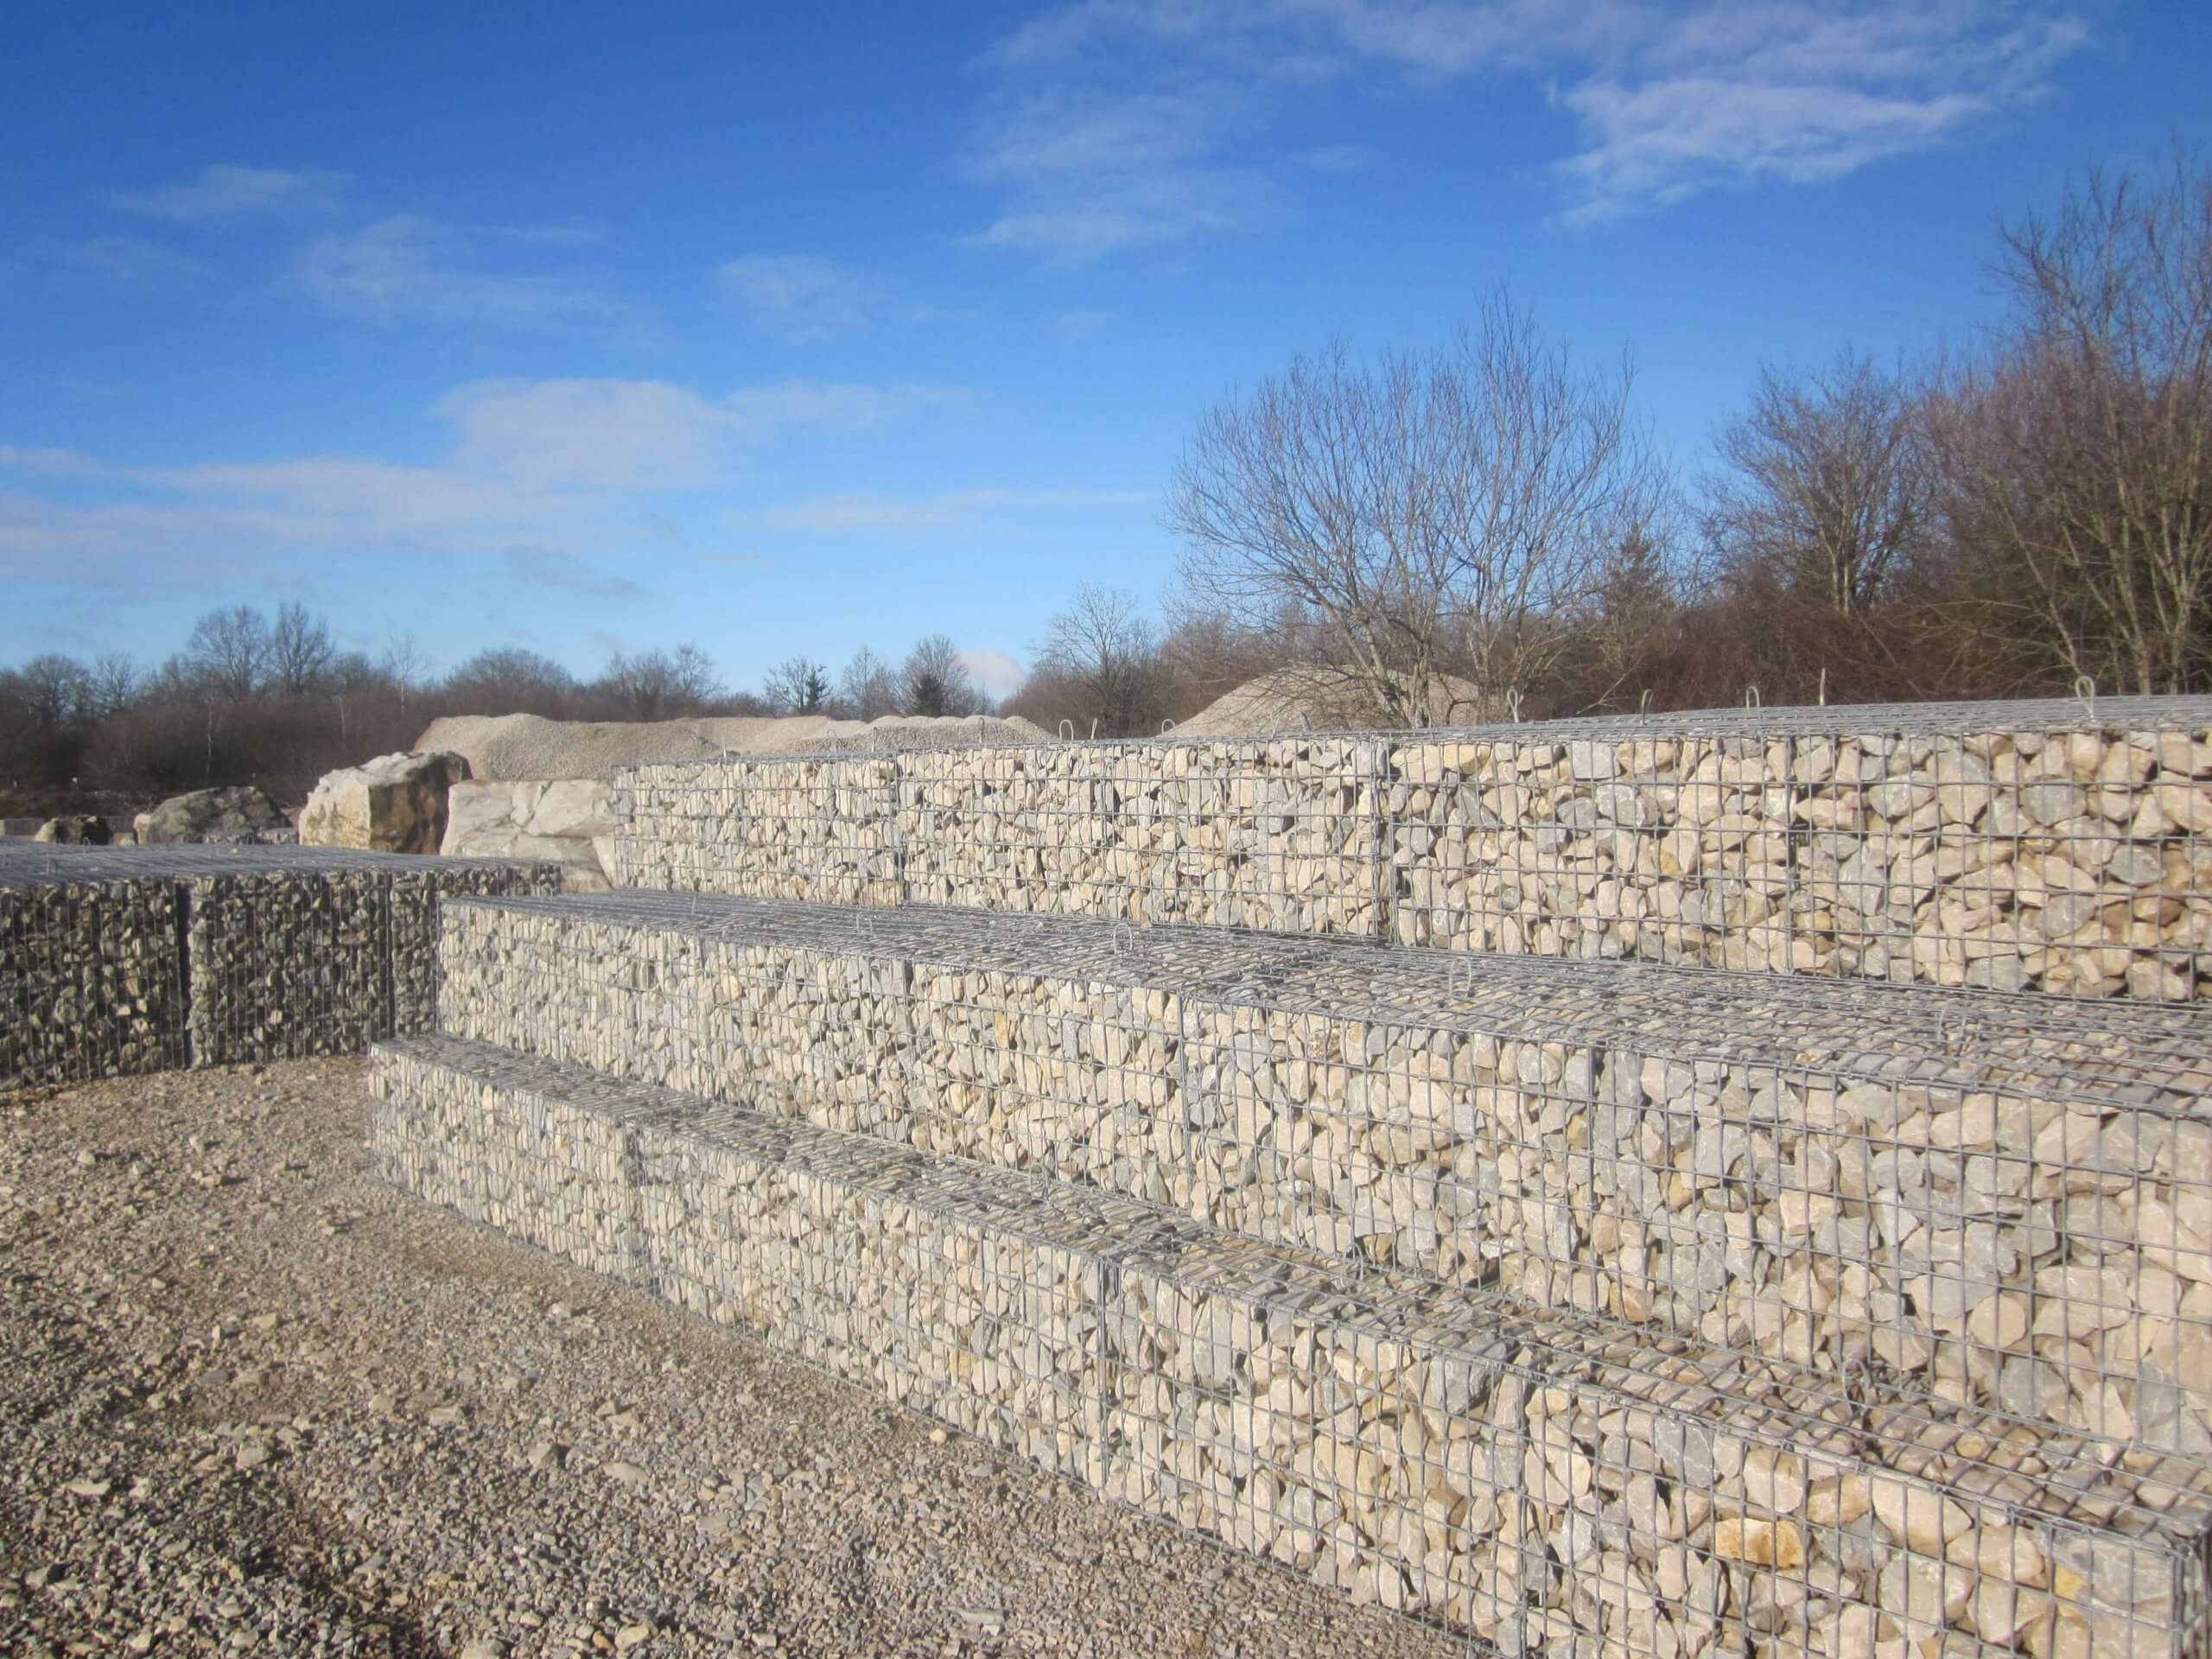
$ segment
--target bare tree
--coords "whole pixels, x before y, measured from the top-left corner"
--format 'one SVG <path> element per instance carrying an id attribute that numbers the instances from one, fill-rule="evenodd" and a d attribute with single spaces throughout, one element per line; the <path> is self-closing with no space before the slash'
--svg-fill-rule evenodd
<path id="1" fill-rule="evenodd" d="M 94 683 L 92 675 L 76 659 L 62 653 L 48 652 L 29 659 L 17 672 L 20 691 L 29 719 L 40 728 L 50 730 L 91 719 L 94 714 Z"/>
<path id="2" fill-rule="evenodd" d="M 2212 175 L 2178 158 L 2154 176 L 2094 173 L 2067 189 L 2054 214 L 2030 217 L 2006 229 L 1995 271 L 2017 296 L 2018 316 L 1988 351 L 1945 376 L 1928 401 L 1929 423 L 1943 474 L 1945 512 L 1969 587 L 1993 615 L 2017 618 L 2063 672 L 2142 694 L 2201 689 L 2212 678 Z"/>
<path id="3" fill-rule="evenodd" d="M 1931 483 L 1903 378 L 1846 347 L 1826 367 L 1808 372 L 1763 365 L 1747 412 L 1717 434 L 1714 445 L 1725 468 L 1706 481 L 1705 534 L 1721 569 L 1740 579 L 1758 576 L 1807 601 L 1847 615 L 1866 609 L 1882 596 L 1894 572 L 1911 557 L 1929 531 Z"/>
<path id="4" fill-rule="evenodd" d="M 260 612 L 251 606 L 238 605 L 208 612 L 199 619 L 188 637 L 183 655 L 184 666 L 215 696 L 232 704 L 244 703 L 261 693 L 269 673 L 271 651 L 268 622 Z"/>
<path id="5" fill-rule="evenodd" d="M 1356 365 L 1338 346 L 1204 415 L 1172 485 L 1167 522 L 1187 543 L 1181 567 L 1185 585 L 1256 628 L 1295 606 L 1323 650 L 1395 724 L 1426 725 L 1450 716 L 1442 675 L 1463 671 L 1491 698 L 1542 680 L 1569 645 L 1573 612 L 1597 589 L 1614 553 L 1663 497 L 1664 479 L 1628 413 L 1630 371 L 1582 374 L 1501 291 L 1448 348 Z"/>
<path id="6" fill-rule="evenodd" d="M 442 695 L 452 713 L 493 715 L 530 713 L 546 717 L 563 717 L 571 713 L 579 690 L 575 678 L 563 665 L 540 654 L 518 646 L 483 651 L 455 668 L 445 681 Z"/>
<path id="7" fill-rule="evenodd" d="M 99 658 L 91 670 L 92 702 L 96 715 L 104 718 L 125 709 L 139 696 L 143 677 L 137 664 L 127 655 L 111 652 Z"/>
<path id="8" fill-rule="evenodd" d="M 779 714 L 796 715 L 818 715 L 826 712 L 832 696 L 832 685 L 826 666 L 802 655 L 792 657 L 769 671 L 763 689 L 767 703 Z"/>
<path id="9" fill-rule="evenodd" d="M 269 679 L 275 689 L 287 696 L 305 696 L 319 690 L 337 654 L 326 621 L 309 613 L 302 603 L 294 601 L 281 605 L 268 635 Z"/>
<path id="10" fill-rule="evenodd" d="M 404 715 L 430 677 L 431 661 L 412 632 L 394 631 L 388 635 L 385 646 L 378 659 L 378 666 L 390 683 L 397 698 L 400 711 Z"/>
<path id="11" fill-rule="evenodd" d="M 1048 620 L 1046 639 L 1036 653 L 1034 677 L 1058 680 L 1074 695 L 1072 718 L 1095 722 L 1101 732 L 1112 735 L 1130 734 L 1152 718 L 1158 686 L 1157 640 L 1133 593 L 1085 584 L 1079 586 L 1071 605 Z"/>
<path id="12" fill-rule="evenodd" d="M 597 688 L 632 719 L 663 719 L 703 713 L 727 693 L 711 659 L 701 647 L 687 642 L 669 652 L 656 650 L 632 654 L 617 652 L 610 660 Z"/>
<path id="13" fill-rule="evenodd" d="M 899 711 L 902 702 L 900 684 L 888 662 L 865 645 L 857 651 L 839 676 L 838 699 L 853 718 L 869 721 Z"/>
<path id="14" fill-rule="evenodd" d="M 940 633 L 924 637 L 912 650 L 901 668 L 902 711 L 912 716 L 970 715 L 980 712 L 983 703 L 950 636 Z"/>

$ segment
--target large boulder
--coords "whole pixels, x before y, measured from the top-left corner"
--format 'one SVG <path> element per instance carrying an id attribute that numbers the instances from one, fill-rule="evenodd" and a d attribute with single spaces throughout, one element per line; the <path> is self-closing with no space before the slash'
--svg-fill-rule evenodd
<path id="1" fill-rule="evenodd" d="M 33 838 L 38 842 L 63 844 L 105 845 L 111 842 L 111 830 L 105 819 L 95 815 L 67 815 L 47 820 L 35 832 Z"/>
<path id="2" fill-rule="evenodd" d="M 144 844 L 216 842 L 248 844 L 290 841 L 293 837 L 289 819 L 264 792 L 251 785 L 194 791 L 167 800 L 134 820 L 137 841 Z"/>
<path id="3" fill-rule="evenodd" d="M 441 850 L 449 856 L 514 857 L 556 861 L 563 864 L 564 886 L 569 891 L 604 891 L 609 885 L 612 838 L 616 828 L 607 782 L 596 780 L 462 782 L 451 791 L 447 831 Z"/>
<path id="4" fill-rule="evenodd" d="M 454 785 L 471 776 L 467 760 L 451 752 L 408 752 L 380 756 L 359 766 L 334 771 L 319 780 L 299 817 L 300 843 L 411 854 L 438 853 L 447 832 L 449 794 Z"/>

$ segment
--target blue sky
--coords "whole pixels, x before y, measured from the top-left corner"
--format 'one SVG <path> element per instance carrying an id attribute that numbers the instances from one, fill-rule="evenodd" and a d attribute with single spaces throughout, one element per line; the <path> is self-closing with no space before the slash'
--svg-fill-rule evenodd
<path id="1" fill-rule="evenodd" d="M 1501 280 L 1580 353 L 1635 353 L 1641 410 L 1688 474 L 1763 359 L 1821 359 L 1844 341 L 1887 355 L 1968 335 L 1995 304 L 1984 269 L 1999 219 L 2049 199 L 2069 171 L 2205 149 L 2212 7 L 1924 0 L 1648 5 L 1630 0 L 1083 0 L 1072 5 L 13 7 L 0 58 L 0 663 L 48 649 L 161 657 L 211 604 L 302 598 L 371 654 L 407 632 L 443 667 L 486 644 L 524 644 L 588 672 L 611 652 L 697 639 L 740 685 L 796 651 L 830 660 L 945 630 L 1000 691 L 1078 581 L 1161 592 L 1175 557 L 1159 498 L 1182 442 L 1205 404 L 1338 336 L 1357 349 L 1433 342 Z"/>

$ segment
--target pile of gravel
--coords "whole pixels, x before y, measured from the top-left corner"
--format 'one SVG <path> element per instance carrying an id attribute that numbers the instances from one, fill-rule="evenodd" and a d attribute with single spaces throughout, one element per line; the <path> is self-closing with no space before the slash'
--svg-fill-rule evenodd
<path id="1" fill-rule="evenodd" d="M 1305 1656 L 1433 1654 L 1441 1637 L 1093 1497 L 669 1308 L 425 1207 L 371 1179 L 359 1142 L 366 1116 L 358 1061 L 315 1062 L 108 1082 L 0 1109 L 0 1652 L 54 1659 L 65 1653 L 523 1656 L 601 1654 Z"/>
<path id="2" fill-rule="evenodd" d="M 870 722 L 810 716 L 777 718 L 716 717 L 648 722 L 561 721 L 519 714 L 499 716 L 446 716 L 433 721 L 413 747 L 419 751 L 446 751 L 463 754 L 476 781 L 554 780 L 603 777 L 620 766 L 715 760 L 727 753 L 779 753 L 842 748 L 920 747 L 1044 741 L 1047 734 L 1020 716 L 927 717 L 886 716 Z"/>

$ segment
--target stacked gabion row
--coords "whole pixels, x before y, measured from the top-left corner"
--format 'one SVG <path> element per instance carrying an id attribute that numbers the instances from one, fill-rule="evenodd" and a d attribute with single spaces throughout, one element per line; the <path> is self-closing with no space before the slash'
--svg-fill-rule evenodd
<path id="1" fill-rule="evenodd" d="M 1383 745 L 1373 741 L 1304 738 L 1155 747 L 1092 745 L 937 750 L 641 767 L 616 774 L 616 880 L 626 887 L 842 903 L 955 904 L 1014 912 L 1101 914 L 1141 923 L 1180 922 L 1376 938 L 1385 932 L 1378 786 Z"/>
<path id="2" fill-rule="evenodd" d="M 1101 746 L 928 751 L 899 756 L 896 835 L 907 903 L 1100 915 L 1146 923 L 1181 922 L 1371 938 L 1382 932 L 1377 804 L 1381 745 L 1343 739 L 1286 739 L 1159 747 Z"/>
<path id="3" fill-rule="evenodd" d="M 392 1030 L 388 975 L 391 949 L 388 877 L 366 870 L 209 876 L 189 882 L 188 959 L 191 978 L 190 1039 L 194 1063 L 203 1066 L 363 1052 L 371 1039 Z"/>
<path id="4" fill-rule="evenodd" d="M 448 897 L 463 895 L 555 894 L 562 891 L 561 866 L 552 861 L 524 862 L 443 858 L 414 862 L 389 873 L 391 1033 L 403 1036 L 436 1029 L 437 998 L 442 977 L 438 955 L 442 902 Z"/>
<path id="5" fill-rule="evenodd" d="M 167 881 L 117 879 L 0 883 L 0 1090 L 154 1071 L 185 1064 L 184 985 L 175 888 Z"/>
<path id="6" fill-rule="evenodd" d="M 653 906 L 620 896 L 451 906 L 446 1030 L 460 1037 L 728 1101 L 766 1097 L 817 1124 L 1122 1192 L 1245 1236 L 1611 1319 L 1833 1372 L 1912 1376 L 1936 1393 L 2125 1440 L 2212 1453 L 2212 1021 L 2195 1008 L 2012 1003 L 1969 995 L 1536 960 L 1485 962 L 1433 951 L 1119 929 L 1069 918 L 1007 928 L 967 913 L 909 909 L 887 918 L 721 899 Z"/>
<path id="7" fill-rule="evenodd" d="M 636 1145 L 637 1123 L 652 1115 L 610 1085 L 590 1086 L 580 1078 L 553 1094 L 529 1089 L 529 1070 L 479 1056 L 474 1075 L 465 1077 L 447 1065 L 436 1039 L 421 1039 L 376 1045 L 370 1085 L 376 1104 L 370 1121 L 369 1148 L 384 1179 L 601 1274 L 627 1283 L 647 1282 Z"/>
<path id="8" fill-rule="evenodd" d="M 903 893 L 893 825 L 898 766 L 890 756 L 853 754 L 798 759 L 736 758 L 712 766 L 649 765 L 617 772 L 613 805 L 624 825 L 613 840 L 613 877 L 620 885 L 655 890 L 713 892 L 764 898 L 810 897 L 829 903 L 898 904 Z"/>
<path id="9" fill-rule="evenodd" d="M 188 846 L 141 849 L 41 849 L 41 857 L 0 850 L 0 1090 L 175 1068 L 360 1052 L 372 1037 L 429 1028 L 435 1021 L 439 907 L 446 893 L 557 893 L 557 864 L 451 861 L 325 849 Z"/>
<path id="10" fill-rule="evenodd" d="M 1676 737 L 1403 744 L 1393 752 L 1388 809 L 1399 939 L 1484 950 L 1700 963 L 1732 969 L 2174 1001 L 2212 995 L 2212 731 Z"/>
<path id="11" fill-rule="evenodd" d="M 1716 1651 L 2183 1655 L 2205 1652 L 2212 1489 L 2201 1462 L 2112 1446 L 1859 1379 L 1848 1391 L 1806 1370 L 1447 1287 L 1364 1281 L 1306 1253 L 1227 1237 L 1135 1202 L 633 1086 L 620 1108 L 604 1081 L 444 1038 L 378 1047 L 376 1144 L 389 1172 L 422 1194 L 627 1278 L 1109 1494 L 1389 1605 L 1430 1616 L 1515 1651 L 1665 1656 Z M 596 1234 L 577 1224 L 581 1207 L 622 1223 Z"/>
<path id="12" fill-rule="evenodd" d="M 1462 733 L 1001 747 L 649 767 L 617 775 L 617 880 L 642 887 L 840 903 L 962 905 L 1010 912 L 1092 914 L 1147 923 L 1191 922 L 1503 952 L 2170 1001 L 2212 997 L 2212 703 L 2141 698 L 2114 704 L 1955 705 L 1936 709 L 1821 709 L 1519 726 Z"/>

